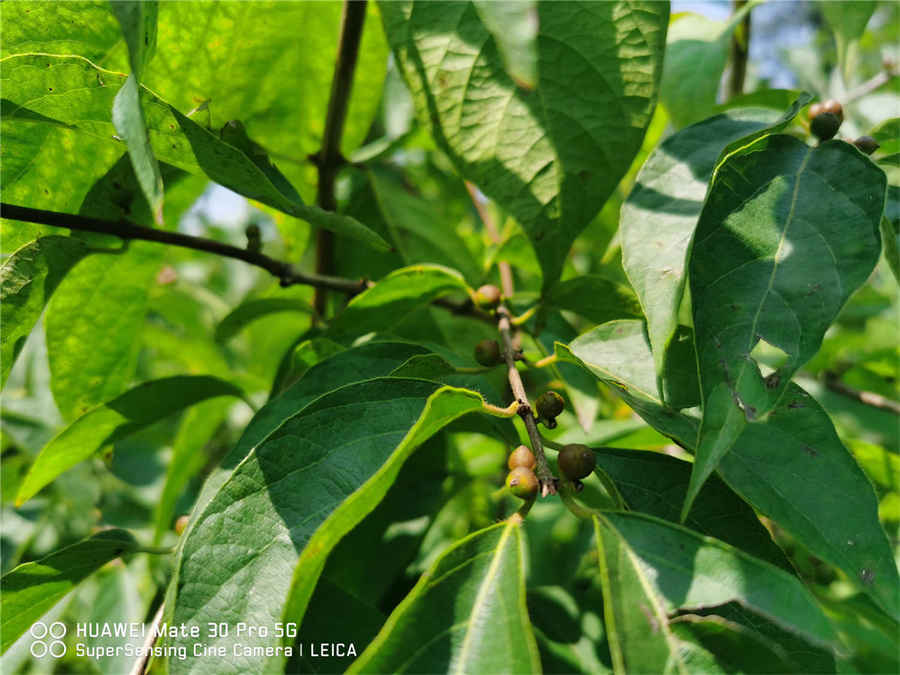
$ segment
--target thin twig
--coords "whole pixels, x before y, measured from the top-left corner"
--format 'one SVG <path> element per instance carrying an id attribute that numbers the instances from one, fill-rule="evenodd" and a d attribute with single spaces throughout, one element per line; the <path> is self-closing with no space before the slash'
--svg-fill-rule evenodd
<path id="1" fill-rule="evenodd" d="M 135 663 L 130 672 L 130 675 L 141 675 L 145 672 L 150 659 L 152 647 L 158 637 L 157 630 L 162 618 L 165 604 L 161 603 L 147 632 L 143 646 L 142 655 Z"/>
<path id="2" fill-rule="evenodd" d="M 322 209 L 336 211 L 335 182 L 338 171 L 347 162 L 340 150 L 341 143 L 367 7 L 367 0 L 344 0 L 337 56 L 328 105 L 321 148 L 312 158 L 318 170 L 317 203 Z M 330 231 L 319 229 L 317 233 L 316 264 L 316 273 L 326 275 L 333 272 L 334 234 Z M 327 298 L 324 287 L 316 287 L 313 304 L 319 316 L 325 316 Z"/>
<path id="3" fill-rule="evenodd" d="M 555 480 L 549 468 L 543 449 L 542 441 L 532 409 L 528 400 L 520 374 L 515 364 L 511 325 L 509 312 L 506 306 L 502 305 L 496 309 L 498 320 L 498 329 L 504 344 L 503 354 L 508 372 L 508 378 L 513 395 L 519 405 L 517 412 L 524 422 L 536 461 L 536 474 L 541 485 L 541 493 L 543 497 L 556 493 Z"/>
<path id="4" fill-rule="evenodd" d="M 844 104 L 848 104 L 864 97 L 878 89 L 890 81 L 890 80 L 898 74 L 892 70 L 885 69 L 877 73 L 873 77 L 857 86 L 843 97 Z"/>
<path id="5" fill-rule="evenodd" d="M 31 208 L 4 203 L 0 203 L 0 217 L 79 231 L 101 233 L 118 237 L 123 240 L 141 240 L 177 246 L 211 253 L 230 258 L 238 259 L 266 270 L 279 279 L 282 286 L 299 284 L 338 291 L 354 295 L 368 288 L 371 282 L 323 275 L 302 273 L 287 262 L 275 259 L 253 250 L 241 248 L 210 239 L 136 225 L 125 221 L 111 221 L 85 216 Z"/>
<path id="6" fill-rule="evenodd" d="M 836 374 L 831 372 L 825 372 L 824 381 L 827 388 L 835 392 L 854 399 L 863 404 L 882 410 L 894 413 L 900 416 L 900 403 L 894 401 L 876 393 L 852 388 L 842 382 Z"/>
<path id="7" fill-rule="evenodd" d="M 731 99 L 741 95 L 743 92 L 747 66 L 751 26 L 751 16 L 749 10 L 744 16 L 740 25 L 736 27 L 732 35 L 730 54 L 730 72 L 728 82 L 727 97 Z M 747 0 L 733 0 L 733 13 L 737 13 L 747 4 Z"/>
<path id="8" fill-rule="evenodd" d="M 466 181 L 465 185 L 475 208 L 480 217 L 491 240 L 496 244 L 502 243 L 500 232 L 492 216 L 488 210 L 476 186 L 470 182 Z M 514 287 L 512 271 L 510 264 L 506 261 L 500 260 L 497 264 L 501 280 L 501 287 L 504 297 L 511 298 L 514 292 Z"/>

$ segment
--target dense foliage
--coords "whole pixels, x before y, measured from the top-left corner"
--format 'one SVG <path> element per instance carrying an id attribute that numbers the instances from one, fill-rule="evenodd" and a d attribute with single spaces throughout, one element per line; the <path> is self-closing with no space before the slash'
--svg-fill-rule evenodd
<path id="1" fill-rule="evenodd" d="M 900 451 L 896 381 L 900 211 L 900 135 L 896 3 L 793 3 L 814 21 L 813 43 L 789 53 L 796 90 L 769 88 L 746 46 L 766 5 L 739 2 L 722 22 L 650 1 L 400 2 L 8 2 L 1 5 L 2 207 L 0 298 L 2 385 L 2 672 L 562 672 L 617 673 L 898 672 Z"/>

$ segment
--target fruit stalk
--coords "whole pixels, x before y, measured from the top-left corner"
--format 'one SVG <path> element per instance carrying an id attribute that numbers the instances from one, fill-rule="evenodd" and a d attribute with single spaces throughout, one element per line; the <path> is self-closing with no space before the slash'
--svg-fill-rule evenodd
<path id="1" fill-rule="evenodd" d="M 504 305 L 500 305 L 495 312 L 498 318 L 498 329 L 503 341 L 503 355 L 508 371 L 508 378 L 513 395 L 519 404 L 518 413 L 524 422 L 536 460 L 535 472 L 541 485 L 541 497 L 556 494 L 555 480 L 547 462 L 543 449 L 542 440 L 537 428 L 536 420 L 527 396 L 521 377 L 515 364 L 509 310 Z"/>

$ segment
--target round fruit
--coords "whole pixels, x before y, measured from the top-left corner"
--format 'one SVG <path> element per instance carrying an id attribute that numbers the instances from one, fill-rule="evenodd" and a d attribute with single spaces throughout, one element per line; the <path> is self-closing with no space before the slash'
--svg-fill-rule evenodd
<path id="1" fill-rule="evenodd" d="M 480 287 L 475 294 L 475 304 L 482 309 L 494 309 L 500 304 L 502 296 L 500 289 L 497 286 L 488 284 Z"/>
<path id="2" fill-rule="evenodd" d="M 868 155 L 870 155 L 881 146 L 870 136 L 862 136 L 853 141 L 853 143 L 859 150 Z"/>
<path id="3" fill-rule="evenodd" d="M 833 99 L 829 99 L 822 104 L 822 112 L 834 114 L 839 119 L 841 123 L 844 121 L 844 117 L 842 105 L 837 101 Z"/>
<path id="4" fill-rule="evenodd" d="M 835 114 L 828 112 L 823 112 L 810 120 L 810 129 L 814 135 L 822 141 L 826 141 L 834 137 L 838 130 L 841 124 L 841 120 Z"/>
<path id="5" fill-rule="evenodd" d="M 506 485 L 514 495 L 522 499 L 531 499 L 537 494 L 539 487 L 539 483 L 537 477 L 531 469 L 520 466 L 513 469 L 508 475 L 506 481 Z"/>
<path id="6" fill-rule="evenodd" d="M 808 113 L 809 120 L 811 120 L 816 117 L 824 111 L 822 103 L 815 103 L 810 106 Z"/>
<path id="7" fill-rule="evenodd" d="M 519 467 L 524 467 L 532 471 L 536 465 L 536 460 L 530 449 L 524 445 L 520 445 L 510 454 L 507 462 L 509 470 L 513 470 Z"/>
<path id="8" fill-rule="evenodd" d="M 181 535 L 187 527 L 190 518 L 186 515 L 181 515 L 175 522 L 174 526 L 174 530 L 177 535 Z"/>
<path id="9" fill-rule="evenodd" d="M 539 396 L 535 403 L 535 407 L 537 412 L 537 417 L 547 420 L 553 419 L 563 411 L 564 407 L 564 400 L 556 391 L 547 391 Z"/>
<path id="10" fill-rule="evenodd" d="M 474 355 L 475 360 L 481 365 L 487 367 L 498 365 L 502 360 L 500 349 L 499 345 L 496 340 L 485 339 L 478 343 L 475 348 Z"/>
<path id="11" fill-rule="evenodd" d="M 581 444 L 570 444 L 563 447 L 558 456 L 558 463 L 560 471 L 571 480 L 584 478 L 591 474 L 596 465 L 596 458 L 592 450 L 585 445 Z"/>

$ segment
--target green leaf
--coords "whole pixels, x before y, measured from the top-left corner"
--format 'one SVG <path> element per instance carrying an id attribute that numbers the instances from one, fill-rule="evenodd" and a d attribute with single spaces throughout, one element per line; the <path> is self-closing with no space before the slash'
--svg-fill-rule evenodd
<path id="1" fill-rule="evenodd" d="M 525 602 L 525 552 L 520 519 L 514 517 L 463 538 L 438 558 L 394 612 L 373 642 L 350 668 L 348 673 L 456 672 L 540 672 L 540 661 Z"/>
<path id="2" fill-rule="evenodd" d="M 416 265 L 396 270 L 377 282 L 373 287 L 354 297 L 330 325 L 330 332 L 334 335 L 349 334 L 360 335 L 389 328 L 395 325 L 398 319 L 444 295 L 455 292 L 472 293 L 462 276 L 454 270 L 434 265 Z"/>
<path id="3" fill-rule="evenodd" d="M 89 538 L 53 553 L 39 560 L 21 564 L 0 578 L 0 596 L 3 606 L 3 616 L 0 625 L 0 654 L 4 652 L 33 624 L 85 578 L 108 562 L 136 548 L 137 544 L 131 535 L 123 530 L 104 530 Z"/>
<path id="4" fill-rule="evenodd" d="M 719 475 L 739 494 L 763 514 L 774 520 L 815 555 L 843 570 L 853 583 L 870 595 L 891 617 L 900 618 L 900 581 L 887 538 L 878 520 L 878 502 L 868 479 L 838 437 L 827 414 L 812 397 L 797 385 L 792 383 L 766 420 L 748 424 L 732 449 L 719 464 Z"/>
<path id="5" fill-rule="evenodd" d="M 668 5 L 660 3 L 609 2 L 580 4 L 538 3 L 538 82 L 534 91 L 519 90 L 506 72 L 497 44 L 472 3 L 407 2 L 380 3 L 388 39 L 413 95 L 419 116 L 428 119 L 437 144 L 451 157 L 461 174 L 518 219 L 534 247 L 544 273 L 544 288 L 549 288 L 558 278 L 572 242 L 596 214 L 626 172 L 641 143 L 652 114 L 661 71 Z"/>
<path id="6" fill-rule="evenodd" d="M 859 0 L 855 2 L 822 2 L 818 3 L 823 15 L 834 32 L 838 55 L 838 64 L 841 69 L 845 86 L 850 86 L 856 79 L 854 75 L 859 62 L 858 44 L 868 22 L 876 8 L 877 4 L 874 0 Z"/>
<path id="7" fill-rule="evenodd" d="M 152 56 L 156 48 L 158 4 L 155 0 L 147 1 L 127 1 L 117 0 L 109 3 L 110 9 L 121 27 L 122 34 L 128 47 L 130 66 L 136 79 L 140 80 L 144 67 Z"/>
<path id="8" fill-rule="evenodd" d="M 236 335 L 250 323 L 269 314 L 287 312 L 299 312 L 309 314 L 313 311 L 309 303 L 297 298 L 288 298 L 271 297 L 252 299 L 242 303 L 228 314 L 216 327 L 214 337 L 216 341 L 223 342 L 228 340 Z"/>
<path id="9" fill-rule="evenodd" d="M 120 440 L 161 419 L 203 400 L 220 396 L 243 397 L 242 392 L 232 384 L 210 376 L 177 376 L 144 383 L 106 403 L 86 412 L 49 442 L 34 461 L 18 492 L 17 503 L 22 504 L 62 473 L 90 456 L 102 447 Z"/>
<path id="10" fill-rule="evenodd" d="M 110 2 L 110 7 L 119 22 L 128 48 L 131 73 L 117 94 L 112 107 L 112 121 L 118 133 L 125 141 L 138 181 L 154 215 L 154 221 L 162 223 L 162 206 L 164 198 L 164 186 L 159 166 L 151 147 L 140 99 L 139 85 L 144 66 L 151 57 L 156 45 L 158 3 L 154 1 L 126 2 L 120 1 Z"/>
<path id="11" fill-rule="evenodd" d="M 73 238 L 58 236 L 48 236 L 39 239 L 19 249 L 5 261 L 0 269 L 0 323 L 4 327 L 0 336 L 0 361 L 2 368 L 1 388 L 5 383 L 10 371 L 21 349 L 43 311 L 45 305 L 67 273 L 86 253 L 84 242 Z"/>
<path id="12" fill-rule="evenodd" d="M 631 510 L 652 515 L 673 522 L 678 522 L 683 498 L 692 472 L 690 463 L 658 452 L 601 448 L 595 450 L 598 467 L 613 479 L 618 490 Z M 775 543 L 750 506 L 739 497 L 717 476 L 712 476 L 704 486 L 686 523 L 693 531 L 713 537 L 788 571 L 793 571 L 788 559 Z"/>
<path id="13" fill-rule="evenodd" d="M 784 393 L 795 371 L 815 354 L 827 329 L 853 291 L 865 282 L 878 260 L 880 250 L 879 227 L 885 199 L 885 176 L 877 166 L 844 141 L 828 141 L 813 149 L 790 136 L 767 136 L 732 154 L 719 166 L 695 233 L 688 267 L 704 415 L 699 434 L 694 471 L 682 514 L 686 514 L 701 485 L 748 424 L 767 415 Z M 764 379 L 752 352 L 761 340 L 784 351 L 783 363 Z"/>
<path id="14" fill-rule="evenodd" d="M 891 155 L 900 152 L 900 117 L 894 117 L 883 122 L 868 133 L 878 142 L 880 146 L 878 150 L 879 154 Z"/>
<path id="15" fill-rule="evenodd" d="M 620 320 L 606 323 L 583 334 L 567 345 L 557 342 L 554 350 L 559 359 L 580 365 L 610 387 L 630 406 L 650 424 L 662 433 L 674 439 L 684 447 L 693 447 L 696 440 L 696 421 L 663 402 L 659 393 L 656 375 L 643 320 Z M 689 374 L 685 373 L 683 380 L 689 383 Z"/>
<path id="16" fill-rule="evenodd" d="M 539 25 L 537 4 L 536 0 L 518 1 L 475 0 L 474 5 L 483 23 L 489 30 L 503 59 L 508 74 L 518 85 L 527 89 L 533 89 L 538 83 L 538 58 L 537 37 Z"/>
<path id="17" fill-rule="evenodd" d="M 629 588 L 639 582 L 644 591 L 663 611 L 653 613 L 656 620 L 667 623 L 666 615 L 677 609 L 701 608 L 736 601 L 746 608 L 771 619 L 785 629 L 800 636 L 814 644 L 839 649 L 839 642 L 834 630 L 810 594 L 794 575 L 746 554 L 725 543 L 651 516 L 633 513 L 610 512 L 595 520 L 598 542 L 612 551 L 600 553 L 609 561 L 610 553 L 628 564 L 636 581 L 626 580 L 626 588 L 618 592 L 611 600 L 629 603 Z M 618 609 L 633 614 L 643 614 L 638 606 Z"/>
<path id="18" fill-rule="evenodd" d="M 708 183 L 722 157 L 730 151 L 758 137 L 786 126 L 809 100 L 809 95 L 804 95 L 782 116 L 771 110 L 756 108 L 732 110 L 691 126 L 666 139 L 651 155 L 638 175 L 636 183 L 622 209 L 621 228 L 623 264 L 627 275 L 640 300 L 647 318 L 649 335 L 658 373 L 663 374 L 667 349 L 677 329 L 679 307 L 682 301 L 689 245 L 704 203 Z"/>
<path id="19" fill-rule="evenodd" d="M 887 185 L 887 197 L 884 215 L 881 220 L 880 231 L 886 259 L 896 280 L 900 283 L 900 187 L 892 185 Z"/>
<path id="20" fill-rule="evenodd" d="M 170 591 L 170 618 L 178 624 L 205 626 L 207 621 L 220 621 L 225 611 L 230 620 L 271 625 L 284 619 L 300 622 L 330 550 L 382 499 L 411 451 L 454 418 L 482 408 L 483 400 L 477 393 L 419 380 L 378 377 L 334 390 L 298 411 L 252 449 L 207 503 L 203 504 L 186 535 Z M 233 642 L 257 646 L 275 646 L 282 641 L 271 633 L 256 640 L 233 635 L 209 643 L 230 648 Z M 169 664 L 173 672 L 217 671 L 221 664 L 191 658 Z M 241 671 L 258 673 L 266 666 L 264 657 L 244 657 Z M 177 638 L 173 644 L 185 644 L 186 638 Z"/>
<path id="21" fill-rule="evenodd" d="M 83 1 L 76 4 L 62 3 L 22 2 L 10 4 L 4 8 L 4 17 L 0 47 L 0 57 L 5 58 L 11 55 L 26 52 L 40 52 L 66 54 L 78 54 L 98 63 L 108 56 L 123 36 L 108 2 L 101 0 L 92 2 Z"/>
<path id="22" fill-rule="evenodd" d="M 546 302 L 557 308 L 572 311 L 598 324 L 621 318 L 636 318 L 641 316 L 641 308 L 633 291 L 625 285 L 608 279 L 600 275 L 587 274 L 579 276 L 558 283 L 548 292 Z"/>

